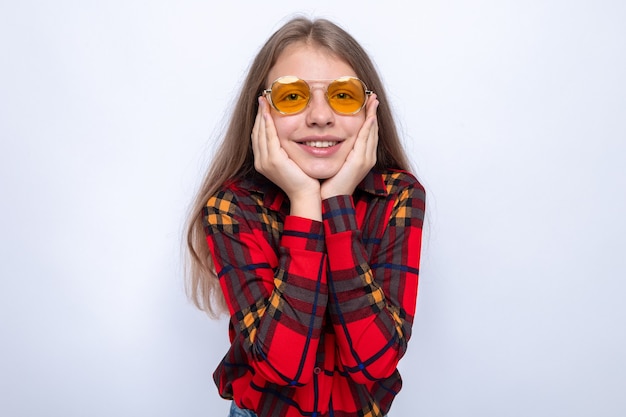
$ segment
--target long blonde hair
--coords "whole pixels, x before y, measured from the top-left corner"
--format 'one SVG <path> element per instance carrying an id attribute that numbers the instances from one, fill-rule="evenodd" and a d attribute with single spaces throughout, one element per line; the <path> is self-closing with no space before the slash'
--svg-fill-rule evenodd
<path id="1" fill-rule="evenodd" d="M 357 76 L 372 90 L 376 93 L 380 104 L 377 111 L 379 134 L 376 168 L 395 168 L 409 170 L 410 164 L 401 144 L 382 83 L 372 62 L 367 54 L 354 38 L 336 24 L 324 19 L 310 19 L 299 17 L 289 21 L 272 35 L 260 50 L 252 63 L 237 100 L 229 123 L 213 161 L 190 208 L 186 231 L 187 253 L 186 260 L 187 294 L 196 306 L 215 318 L 226 311 L 226 304 L 216 276 L 207 242 L 203 221 L 203 210 L 208 200 L 226 181 L 256 175 L 250 138 L 258 106 L 257 98 L 266 86 L 268 74 L 278 58 L 287 46 L 299 42 L 322 47 L 348 63 L 355 71 Z"/>

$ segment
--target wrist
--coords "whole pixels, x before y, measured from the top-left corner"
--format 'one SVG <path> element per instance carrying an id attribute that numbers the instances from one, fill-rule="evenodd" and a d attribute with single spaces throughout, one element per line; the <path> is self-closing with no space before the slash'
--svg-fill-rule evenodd
<path id="1" fill-rule="evenodd" d="M 318 221 L 322 221 L 322 199 L 318 188 L 317 192 L 310 192 L 302 191 L 288 196 L 290 203 L 290 215 Z"/>
<path id="2" fill-rule="evenodd" d="M 334 197 L 341 195 L 352 195 L 354 191 L 354 188 L 350 189 L 344 187 L 342 188 L 326 187 L 322 186 L 320 193 L 321 197 L 321 200 L 325 200 L 329 198 Z"/>

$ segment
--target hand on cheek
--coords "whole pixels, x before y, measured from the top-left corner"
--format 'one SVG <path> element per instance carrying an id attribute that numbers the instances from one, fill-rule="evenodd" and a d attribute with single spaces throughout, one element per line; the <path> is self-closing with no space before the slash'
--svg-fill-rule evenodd
<path id="1" fill-rule="evenodd" d="M 251 137 L 255 169 L 283 190 L 290 200 L 292 208 L 292 214 L 311 218 L 321 217 L 321 209 L 320 186 L 319 181 L 306 175 L 302 169 L 290 158 L 281 146 L 269 109 L 269 104 L 265 98 L 259 97 L 259 107 Z M 316 206 L 315 210 L 309 209 L 311 205 Z"/>
<path id="2" fill-rule="evenodd" d="M 368 100 L 366 107 L 366 117 L 363 125 L 359 131 L 353 147 L 340 170 L 331 178 L 327 180 L 322 184 L 321 193 L 321 198 L 324 199 L 339 195 L 352 195 L 356 187 L 374 166 L 376 162 L 377 155 L 378 135 L 378 125 L 376 113 L 379 103 L 374 93 Z"/>

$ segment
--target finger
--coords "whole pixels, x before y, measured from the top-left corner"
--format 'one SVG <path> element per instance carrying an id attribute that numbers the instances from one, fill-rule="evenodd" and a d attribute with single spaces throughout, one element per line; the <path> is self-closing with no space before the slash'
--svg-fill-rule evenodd
<path id="1" fill-rule="evenodd" d="M 378 124 L 377 113 L 376 113 L 380 103 L 376 99 L 369 109 L 368 119 L 372 122 L 369 130 L 368 141 L 372 139 L 377 143 L 378 137 Z"/>
<path id="2" fill-rule="evenodd" d="M 366 164 L 371 168 L 376 164 L 377 158 L 377 151 L 379 138 L 378 133 L 378 125 L 377 120 L 375 117 L 372 121 L 373 123 L 372 127 L 369 132 L 364 158 Z"/>
<path id="3" fill-rule="evenodd" d="M 262 115 L 263 121 L 263 126 L 265 134 L 267 146 L 268 153 L 273 153 L 281 151 L 281 147 L 277 132 L 270 112 L 266 110 Z M 267 104 L 265 104 L 265 109 L 268 109 Z"/>
<path id="4" fill-rule="evenodd" d="M 377 115 L 377 110 L 379 106 L 380 102 L 377 99 L 377 97 L 374 93 L 369 99 L 367 104 L 366 111 L 366 120 L 367 120 L 371 121 L 376 119 Z"/>
<path id="5" fill-rule="evenodd" d="M 367 143 L 367 149 L 366 151 L 368 156 L 373 156 L 375 161 L 376 154 L 376 150 L 378 145 L 378 129 L 377 110 L 380 104 L 377 99 L 376 95 L 373 95 L 373 100 L 368 108 L 367 117 L 371 124 L 368 132 Z"/>
<path id="6" fill-rule="evenodd" d="M 371 142 L 373 138 L 375 143 L 372 145 L 377 146 L 378 127 L 376 113 L 379 103 L 376 98 L 376 95 L 371 95 L 369 99 L 366 108 L 366 117 L 362 127 L 358 134 L 358 136 L 354 147 L 355 151 L 360 151 L 362 155 L 366 155 L 367 150 L 372 146 Z"/>
<path id="7" fill-rule="evenodd" d="M 259 127 L 261 115 L 260 97 L 259 99 L 259 105 L 252 130 L 251 134 L 251 138 L 253 153 L 256 159 L 260 155 L 259 142 Z"/>
<path id="8" fill-rule="evenodd" d="M 263 111 L 262 98 L 259 98 L 259 108 L 255 120 L 255 124 L 253 128 L 252 141 L 253 139 L 254 164 L 258 172 L 263 172 L 267 164 L 267 146 L 264 132 L 263 119 Z"/>
<path id="9" fill-rule="evenodd" d="M 376 111 L 378 107 L 379 101 L 377 100 L 377 96 L 374 92 L 373 94 L 369 96 L 366 105 L 366 117 L 369 117 L 376 114 Z"/>
<path id="10" fill-rule="evenodd" d="M 267 103 L 265 98 L 261 97 L 259 100 L 259 112 L 257 116 L 259 124 L 259 132 L 258 136 L 260 153 L 263 159 L 263 161 L 267 161 L 268 155 L 269 154 L 268 141 L 266 125 Z"/>

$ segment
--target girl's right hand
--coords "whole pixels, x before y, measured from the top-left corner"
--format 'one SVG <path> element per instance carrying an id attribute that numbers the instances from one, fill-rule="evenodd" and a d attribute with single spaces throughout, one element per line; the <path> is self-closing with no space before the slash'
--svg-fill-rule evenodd
<path id="1" fill-rule="evenodd" d="M 318 180 L 310 177 L 290 158 L 281 146 L 269 109 L 269 104 L 264 97 L 259 97 L 259 107 L 251 137 L 255 169 L 283 190 L 287 195 L 291 204 L 291 214 L 311 218 L 321 217 L 321 208 L 320 185 Z M 311 205 L 315 206 L 314 210 Z"/>

